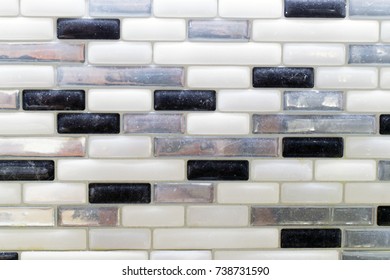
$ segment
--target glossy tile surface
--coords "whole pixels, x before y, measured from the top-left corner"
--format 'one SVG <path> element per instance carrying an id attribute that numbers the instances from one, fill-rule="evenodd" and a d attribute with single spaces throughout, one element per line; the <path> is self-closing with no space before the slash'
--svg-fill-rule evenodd
<path id="1" fill-rule="evenodd" d="M 344 106 L 343 103 L 343 93 L 339 91 L 284 91 L 284 98 L 283 102 L 284 106 L 284 110 L 305 111 L 342 111 Z"/>
<path id="2" fill-rule="evenodd" d="M 248 161 L 230 161 L 226 160 L 222 161 L 209 160 L 191 160 L 187 162 L 187 176 L 189 180 L 203 180 L 201 181 L 210 180 L 214 181 L 217 180 L 227 180 L 231 181 L 244 180 L 248 180 L 249 176 L 249 165 Z"/>
<path id="3" fill-rule="evenodd" d="M 120 38 L 120 21 L 117 19 L 67 19 L 61 18 L 57 20 L 57 39 L 90 39 L 94 40 L 98 39 L 105 40 L 116 40 Z"/>
<path id="4" fill-rule="evenodd" d="M 336 248 L 341 247 L 341 229 L 282 229 L 281 234 L 281 247 L 284 248 Z"/>
<path id="5" fill-rule="evenodd" d="M 150 184 L 132 183 L 134 184 L 102 183 L 89 183 L 89 202 L 92 203 L 150 203 L 151 199 L 151 189 Z"/>
<path id="6" fill-rule="evenodd" d="M 263 88 L 261 87 L 270 88 L 314 88 L 314 72 L 313 68 L 303 68 L 281 67 L 270 68 L 264 67 L 265 68 L 255 67 L 253 70 L 253 87 L 258 88 Z"/>
<path id="7" fill-rule="evenodd" d="M 103 114 L 93 113 L 61 113 L 57 115 L 57 129 L 58 133 L 63 134 L 80 134 L 84 133 L 101 134 L 118 134 L 120 130 L 120 118 L 119 114 L 111 114 L 107 113 Z"/>
<path id="8" fill-rule="evenodd" d="M 89 13 L 94 16 L 145 16 L 150 15 L 151 11 L 151 0 L 135 0 L 137 1 L 129 0 L 89 0 Z"/>
<path id="9" fill-rule="evenodd" d="M 184 115 L 180 114 L 170 114 L 151 113 L 147 114 L 125 114 L 123 118 L 124 126 L 124 132 L 127 133 L 177 133 L 179 134 L 184 133 Z"/>
<path id="10" fill-rule="evenodd" d="M 50 160 L 0 160 L 0 180 L 3 181 L 53 181 L 55 177 L 55 165 L 54 161 Z"/>
<path id="11" fill-rule="evenodd" d="M 24 110 L 35 110 L 39 111 L 52 110 L 69 110 L 76 111 L 85 109 L 85 90 L 23 90 L 23 101 L 22 105 Z"/>
<path id="12" fill-rule="evenodd" d="M 344 146 L 342 138 L 308 137 L 284 137 L 282 140 L 283 157 L 314 157 L 319 158 L 323 157 L 327 158 L 339 158 L 343 156 L 343 150 Z"/>
<path id="13" fill-rule="evenodd" d="M 214 200 L 214 185 L 211 183 L 160 183 L 154 185 L 154 201 L 161 203 L 212 203 Z"/>
<path id="14" fill-rule="evenodd" d="M 154 93 L 154 109 L 157 111 L 214 111 L 216 108 L 216 95 L 215 91 L 193 91 L 189 90 L 185 91 L 163 90 L 156 90 Z"/>
<path id="15" fill-rule="evenodd" d="M 249 32 L 249 21 L 240 20 L 242 21 L 234 20 L 190 20 L 188 23 L 188 36 L 189 40 L 194 41 L 229 41 L 233 40 L 242 41 L 248 41 L 250 37 Z"/>
<path id="16" fill-rule="evenodd" d="M 302 0 L 285 0 L 285 9 L 284 13 L 286 17 L 291 17 L 314 18 L 344 18 L 346 15 L 346 0 L 333 0 L 329 1 L 315 0 L 306 1 Z"/>
<path id="17" fill-rule="evenodd" d="M 118 223 L 118 207 L 74 207 L 70 206 L 68 207 L 60 207 L 58 210 L 58 222 L 57 220 L 59 226 L 90 226 L 94 227 L 99 226 L 116 226 Z"/>

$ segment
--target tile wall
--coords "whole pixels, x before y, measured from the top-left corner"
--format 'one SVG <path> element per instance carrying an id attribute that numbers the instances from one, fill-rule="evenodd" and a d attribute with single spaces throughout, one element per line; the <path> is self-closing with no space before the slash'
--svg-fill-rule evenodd
<path id="1" fill-rule="evenodd" d="M 390 0 L 52 0 L 0 0 L 0 259 L 390 259 L 390 28 Z"/>

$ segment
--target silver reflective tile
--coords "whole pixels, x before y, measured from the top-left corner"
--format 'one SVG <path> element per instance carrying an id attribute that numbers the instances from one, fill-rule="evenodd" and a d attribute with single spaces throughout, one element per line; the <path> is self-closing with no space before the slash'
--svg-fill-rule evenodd
<path id="1" fill-rule="evenodd" d="M 0 61 L 7 62 L 35 62 L 84 62 L 84 44 L 74 44 L 52 43 L 48 43 L 46 44 L 0 44 Z"/>
<path id="2" fill-rule="evenodd" d="M 358 225 L 373 225 L 373 208 L 361 207 L 350 208 L 348 207 L 252 207 L 251 222 L 253 226 L 278 225 Z"/>
<path id="3" fill-rule="evenodd" d="M 333 225 L 373 225 L 374 221 L 374 212 L 375 214 L 374 208 L 370 207 L 335 207 L 337 208 L 332 208 L 332 212 L 331 216 Z"/>
<path id="4" fill-rule="evenodd" d="M 372 0 L 368 1 L 358 0 L 350 0 L 349 3 L 349 15 L 352 16 L 371 17 L 390 16 L 390 1 L 386 0 Z"/>
<path id="5" fill-rule="evenodd" d="M 194 41 L 212 41 L 216 40 L 221 41 L 230 41 L 234 40 L 243 41 L 248 41 L 250 37 L 249 32 L 249 22 L 244 20 L 190 20 L 188 23 L 188 36 L 189 40 Z"/>
<path id="6" fill-rule="evenodd" d="M 16 138 L 8 137 L 0 137 L 0 156 L 29 157 L 27 156 L 42 157 L 81 157 L 85 156 L 85 137 L 77 137 L 73 138 L 65 137 L 54 137 L 50 138 L 38 137 L 20 137 Z"/>
<path id="7" fill-rule="evenodd" d="M 343 110 L 343 92 L 339 91 L 285 91 L 284 94 L 283 104 L 284 110 L 307 111 L 339 111 Z"/>
<path id="8" fill-rule="evenodd" d="M 0 109 L 15 109 L 19 108 L 19 90 L 0 90 Z"/>
<path id="9" fill-rule="evenodd" d="M 155 156 L 204 156 L 227 157 L 274 157 L 278 156 L 278 138 L 210 138 L 188 137 L 182 137 L 180 138 L 155 138 Z"/>
<path id="10" fill-rule="evenodd" d="M 325 224 L 329 223 L 330 217 L 330 209 L 325 207 L 252 207 L 251 220 L 251 224 L 255 226 L 276 225 L 318 225 Z"/>
<path id="11" fill-rule="evenodd" d="M 348 63 L 351 64 L 386 64 L 390 63 L 390 45 L 349 45 L 349 58 Z"/>
<path id="12" fill-rule="evenodd" d="M 325 134 L 332 133 L 357 134 L 372 134 L 376 133 L 376 123 L 374 115 L 253 115 L 253 133 L 297 133 L 308 134 L 321 133 Z"/>
<path id="13" fill-rule="evenodd" d="M 346 229 L 344 236 L 344 246 L 351 248 L 390 248 L 390 230 L 382 229 L 368 230 L 370 229 Z"/>
<path id="14" fill-rule="evenodd" d="M 117 226 L 119 221 L 118 207 L 58 207 L 58 225 L 61 226 Z"/>
<path id="15" fill-rule="evenodd" d="M 90 15 L 95 16 L 110 16 L 114 15 L 119 16 L 149 16 L 151 13 L 151 0 L 89 0 L 89 11 Z"/>
<path id="16" fill-rule="evenodd" d="M 184 133 L 185 130 L 184 115 L 180 114 L 166 114 L 151 113 L 147 114 L 124 114 L 124 132 L 127 133 Z"/>
<path id="17" fill-rule="evenodd" d="M 57 68 L 57 81 L 59 86 L 166 86 L 179 87 L 183 86 L 184 80 L 184 70 L 180 67 L 92 67 L 62 66 Z"/>
<path id="18" fill-rule="evenodd" d="M 154 185 L 154 201 L 162 203 L 212 203 L 214 199 L 214 185 L 211 183 L 160 183 Z"/>
<path id="19" fill-rule="evenodd" d="M 342 256 L 342 260 L 390 260 L 390 251 L 343 251 Z"/>
<path id="20" fill-rule="evenodd" d="M 379 161 L 378 166 L 378 179 L 384 181 L 389 181 L 390 179 L 390 161 Z"/>

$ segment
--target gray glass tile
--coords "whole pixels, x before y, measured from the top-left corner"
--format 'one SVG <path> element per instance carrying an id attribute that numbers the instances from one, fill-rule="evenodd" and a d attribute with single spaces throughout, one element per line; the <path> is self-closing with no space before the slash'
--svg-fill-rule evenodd
<path id="1" fill-rule="evenodd" d="M 378 179 L 384 181 L 389 181 L 390 179 L 390 161 L 379 161 L 378 166 Z"/>
<path id="2" fill-rule="evenodd" d="M 365 229 L 345 229 L 344 244 L 345 247 L 354 248 L 390 248 L 390 230 L 372 229 L 373 230 Z"/>
<path id="3" fill-rule="evenodd" d="M 352 16 L 371 17 L 390 16 L 390 1 L 386 0 L 372 0 L 368 1 L 358 0 L 350 0 L 349 3 L 349 15 Z"/>
<path id="4" fill-rule="evenodd" d="M 19 106 L 19 90 L 0 90 L 0 109 L 17 109 Z"/>
<path id="5" fill-rule="evenodd" d="M 252 207 L 251 220 L 251 224 L 255 226 L 276 225 L 315 225 L 328 224 L 330 219 L 330 209 L 325 207 Z"/>
<path id="6" fill-rule="evenodd" d="M 170 86 L 174 87 L 179 86 L 183 86 L 184 80 L 184 70 L 180 67 L 92 67 L 62 66 L 57 68 L 57 75 L 58 85 L 63 86 Z"/>
<path id="7" fill-rule="evenodd" d="M 160 183 L 154 185 L 154 201 L 162 203 L 212 203 L 214 199 L 214 185 L 211 183 Z"/>
<path id="8" fill-rule="evenodd" d="M 217 40 L 221 41 L 225 40 L 228 41 L 235 40 L 244 41 L 248 41 L 250 37 L 249 32 L 249 22 L 242 20 L 190 20 L 188 23 L 188 36 L 189 40 L 195 41 L 210 41 Z"/>
<path id="9" fill-rule="evenodd" d="M 372 225 L 374 221 L 374 209 L 369 207 L 337 207 L 332 209 L 332 224 L 335 225 Z"/>
<path id="10" fill-rule="evenodd" d="M 374 134 L 376 131 L 375 115 L 253 115 L 253 133 L 288 133 L 295 134 L 293 133 L 310 134 L 321 133 L 326 134 L 333 133 L 356 134 Z"/>
<path id="11" fill-rule="evenodd" d="M 0 44 L 0 61 L 5 62 L 35 62 L 84 62 L 84 44 L 74 44 L 52 43 L 46 43 L 44 44 Z"/>
<path id="12" fill-rule="evenodd" d="M 284 110 L 292 110 L 299 111 L 297 110 L 306 111 L 339 111 L 343 110 L 343 92 L 339 91 L 284 91 Z"/>
<path id="13" fill-rule="evenodd" d="M 342 254 L 342 260 L 390 260 L 390 251 L 344 251 Z"/>
<path id="14" fill-rule="evenodd" d="M 180 138 L 155 138 L 155 156 L 204 156 L 227 157 L 256 157 L 260 156 L 265 157 L 274 157 L 278 155 L 278 138 L 210 138 L 188 137 L 182 137 Z"/>
<path id="15" fill-rule="evenodd" d="M 349 45 L 349 58 L 348 63 L 351 64 L 386 64 L 390 63 L 390 45 Z"/>
<path id="16" fill-rule="evenodd" d="M 89 11 L 90 15 L 95 16 L 132 16 L 130 17 L 139 16 L 147 16 L 151 14 L 151 0 L 89 0 Z"/>
<path id="17" fill-rule="evenodd" d="M 63 226 L 117 226 L 119 221 L 118 207 L 73 207 L 58 207 L 58 225 Z"/>
<path id="18" fill-rule="evenodd" d="M 184 115 L 180 114 L 160 114 L 151 113 L 147 114 L 124 114 L 124 132 L 127 133 L 184 133 L 185 129 L 184 119 Z"/>

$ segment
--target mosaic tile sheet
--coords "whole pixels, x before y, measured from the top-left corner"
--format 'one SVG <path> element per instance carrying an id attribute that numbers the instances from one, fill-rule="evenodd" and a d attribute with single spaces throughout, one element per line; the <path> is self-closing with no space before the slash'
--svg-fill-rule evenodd
<path id="1" fill-rule="evenodd" d="M 0 260 L 35 259 L 194 259 L 374 259 L 390 259 L 390 65 L 390 2 L 385 0 L 24 0 L 2 0 L 0 7 Z"/>

